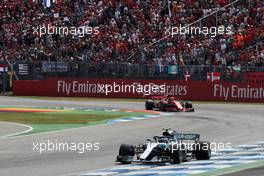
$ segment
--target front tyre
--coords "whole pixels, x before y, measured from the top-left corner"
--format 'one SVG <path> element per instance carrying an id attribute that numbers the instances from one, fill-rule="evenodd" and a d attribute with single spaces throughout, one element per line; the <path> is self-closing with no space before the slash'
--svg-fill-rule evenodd
<path id="1" fill-rule="evenodd" d="M 123 164 L 129 164 L 133 161 L 135 153 L 135 150 L 133 146 L 131 145 L 125 144 L 121 144 L 120 148 L 119 149 L 119 155 L 117 157 L 117 161 L 122 163 Z"/>
<path id="2" fill-rule="evenodd" d="M 172 155 L 172 158 L 173 164 L 181 164 L 183 162 L 184 158 L 184 152 L 180 149 L 173 151 L 171 155 Z"/>
<path id="3" fill-rule="evenodd" d="M 192 109 L 193 108 L 193 104 L 190 102 L 185 102 L 184 105 L 185 108 Z"/>
<path id="4" fill-rule="evenodd" d="M 148 110 L 153 110 L 154 108 L 154 102 L 150 100 L 147 100 L 145 103 L 145 109 Z"/>
<path id="5" fill-rule="evenodd" d="M 197 160 L 209 160 L 211 156 L 211 152 L 210 143 L 208 142 L 200 141 L 196 144 L 195 145 L 195 155 Z"/>

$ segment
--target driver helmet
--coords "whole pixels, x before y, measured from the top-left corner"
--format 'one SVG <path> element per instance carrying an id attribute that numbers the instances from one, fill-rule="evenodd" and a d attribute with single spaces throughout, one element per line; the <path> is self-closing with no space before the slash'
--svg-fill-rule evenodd
<path id="1" fill-rule="evenodd" d="M 169 128 L 163 128 L 163 132 L 162 135 L 165 136 L 173 136 L 173 131 Z"/>
<path id="2" fill-rule="evenodd" d="M 174 101 L 174 97 L 169 97 L 169 99 L 168 97 L 169 101 Z"/>

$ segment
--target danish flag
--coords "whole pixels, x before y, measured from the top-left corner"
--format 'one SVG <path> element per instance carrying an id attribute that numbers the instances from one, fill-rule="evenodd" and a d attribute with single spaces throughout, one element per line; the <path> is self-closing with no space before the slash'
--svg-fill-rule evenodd
<path id="1" fill-rule="evenodd" d="M 185 78 L 186 83 L 187 82 L 191 76 L 189 73 L 190 72 L 186 72 L 184 76 Z"/>
<path id="2" fill-rule="evenodd" d="M 215 82 L 215 81 L 219 82 L 221 77 L 221 73 L 219 72 L 207 72 L 207 81 Z"/>

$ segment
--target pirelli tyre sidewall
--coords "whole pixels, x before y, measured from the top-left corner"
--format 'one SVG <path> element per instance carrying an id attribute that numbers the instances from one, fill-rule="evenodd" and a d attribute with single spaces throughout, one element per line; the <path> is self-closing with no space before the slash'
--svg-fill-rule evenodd
<path id="1" fill-rule="evenodd" d="M 200 142 L 196 142 L 198 143 L 194 145 L 196 145 L 195 148 L 195 156 L 197 160 L 209 160 L 211 156 L 211 152 L 210 143 L 208 142 L 202 141 L 198 141 Z"/>

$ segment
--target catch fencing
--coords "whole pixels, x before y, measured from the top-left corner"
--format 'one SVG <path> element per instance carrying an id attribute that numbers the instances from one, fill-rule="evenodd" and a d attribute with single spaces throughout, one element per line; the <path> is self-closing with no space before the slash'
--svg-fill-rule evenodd
<path id="1" fill-rule="evenodd" d="M 110 79 L 108 78 L 127 79 L 155 79 L 178 80 L 183 80 L 188 79 L 192 81 L 206 81 L 208 78 L 208 74 L 213 73 L 219 74 L 220 81 L 239 82 L 245 82 L 247 73 L 252 72 L 264 72 L 264 66 L 213 66 L 183 65 L 162 65 L 141 63 L 110 63 L 100 62 L 95 64 L 84 62 L 18 62 L 13 66 L 17 76 L 19 80 L 44 80 L 53 77 L 85 78 L 103 78 Z"/>

